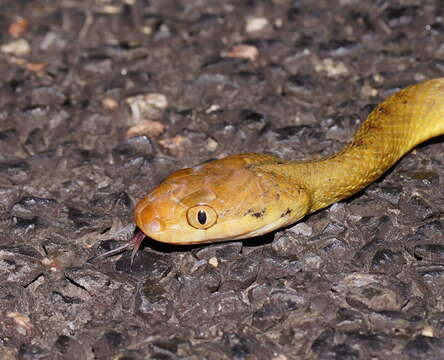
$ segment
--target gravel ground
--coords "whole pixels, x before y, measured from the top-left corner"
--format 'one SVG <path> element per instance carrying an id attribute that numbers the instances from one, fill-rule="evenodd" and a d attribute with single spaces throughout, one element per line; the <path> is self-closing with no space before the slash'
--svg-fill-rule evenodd
<path id="1" fill-rule="evenodd" d="M 136 201 L 172 171 L 238 152 L 267 152 L 289 159 L 317 158 L 342 148 L 372 107 L 395 90 L 421 80 L 442 76 L 444 69 L 444 3 L 438 0 L 359 1 L 355 0 L 225 0 L 88 0 L 28 1 L 0 0 L 0 359 L 304 359 L 444 359 L 444 241 L 442 237 L 444 192 L 439 184 L 444 175 L 444 145 L 441 138 L 431 141 L 406 156 L 387 175 L 354 197 L 315 214 L 296 225 L 261 238 L 196 247 L 169 246 L 146 239 L 131 269 L 129 252 L 88 262 L 92 257 L 123 244 L 133 233 L 132 209 Z"/>

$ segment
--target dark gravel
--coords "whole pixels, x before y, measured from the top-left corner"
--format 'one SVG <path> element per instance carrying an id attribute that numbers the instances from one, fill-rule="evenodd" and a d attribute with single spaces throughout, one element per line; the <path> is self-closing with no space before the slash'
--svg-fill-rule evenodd
<path id="1" fill-rule="evenodd" d="M 92 257 L 123 244 L 133 234 L 132 209 L 136 201 L 172 171 L 237 152 L 269 152 L 289 159 L 316 158 L 341 148 L 373 106 L 395 90 L 422 80 L 444 75 L 444 3 L 438 0 L 359 1 L 259 0 L 242 1 L 156 0 L 26 1 L 0 0 L 0 359 L 364 359 L 444 359 L 444 288 L 443 191 L 439 181 L 444 175 L 444 146 L 441 139 L 428 142 L 400 161 L 386 176 L 354 197 L 315 214 L 295 226 L 258 239 L 196 247 L 171 247 L 147 239 L 130 269 L 130 253 L 87 262 Z"/>

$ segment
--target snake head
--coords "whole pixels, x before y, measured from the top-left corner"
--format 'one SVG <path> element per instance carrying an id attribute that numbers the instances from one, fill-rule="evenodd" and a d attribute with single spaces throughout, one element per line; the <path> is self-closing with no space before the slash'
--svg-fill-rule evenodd
<path id="1" fill-rule="evenodd" d="M 301 219 L 308 211 L 311 201 L 310 197 L 304 189 L 296 184 L 286 181 L 285 177 L 269 171 L 263 171 L 257 163 L 265 157 L 262 155 L 248 154 L 234 156 L 206 163 L 197 167 L 184 169 L 173 173 L 137 204 L 134 213 L 137 226 L 149 237 L 160 242 L 179 244 L 195 244 L 240 239 L 261 235 Z"/>

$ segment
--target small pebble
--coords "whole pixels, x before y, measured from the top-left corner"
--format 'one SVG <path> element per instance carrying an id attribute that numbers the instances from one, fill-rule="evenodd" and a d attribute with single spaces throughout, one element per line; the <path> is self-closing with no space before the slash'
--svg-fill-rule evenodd
<path id="1" fill-rule="evenodd" d="M 173 155 L 177 157 L 181 157 L 184 155 L 186 146 L 191 144 L 189 139 L 185 137 L 178 135 L 171 138 L 164 139 L 159 141 L 159 143 L 162 147 L 166 149 Z"/>
<path id="2" fill-rule="evenodd" d="M 267 26 L 269 22 L 266 18 L 262 17 L 252 17 L 248 19 L 247 20 L 245 29 L 247 33 L 256 32 L 262 30 Z"/>
<path id="3" fill-rule="evenodd" d="M 206 110 L 206 114 L 210 114 L 217 111 L 221 109 L 220 105 L 214 104 L 212 105 Z"/>
<path id="4" fill-rule="evenodd" d="M 348 74 L 349 72 L 347 68 L 343 62 L 338 62 L 332 61 L 334 60 L 330 58 L 326 58 L 321 61 L 317 61 L 315 64 L 315 68 L 317 72 L 325 71 L 326 72 L 328 77 L 337 77 L 339 76 Z"/>
<path id="5" fill-rule="evenodd" d="M 107 109 L 113 110 L 119 107 L 117 106 L 119 105 L 117 101 L 111 98 L 104 98 L 102 101 L 102 106 Z"/>
<path id="6" fill-rule="evenodd" d="M 218 261 L 216 257 L 211 257 L 208 261 L 208 263 L 212 266 L 216 268 L 218 267 Z"/>
<path id="7" fill-rule="evenodd" d="M 149 93 L 151 94 L 139 95 L 125 99 L 127 103 L 130 106 L 134 121 L 138 122 L 143 119 L 149 119 L 151 120 L 160 118 L 161 115 L 168 104 L 166 96 L 162 94 L 154 93 Z"/>
<path id="8" fill-rule="evenodd" d="M 219 144 L 212 138 L 209 138 L 207 142 L 207 147 L 206 147 L 209 152 L 211 152 L 215 151 L 218 147 Z"/>
<path id="9" fill-rule="evenodd" d="M 17 40 L 16 40 L 1 46 L 0 49 L 3 53 L 10 54 L 17 56 L 21 56 L 29 54 L 31 50 L 29 43 L 25 40 L 23 39 L 19 39 Z"/>
<path id="10" fill-rule="evenodd" d="M 421 334 L 428 337 L 434 337 L 434 333 L 433 329 L 430 325 L 426 325 L 422 330 Z"/>
<path id="11" fill-rule="evenodd" d="M 289 229 L 292 233 L 299 235 L 307 236 L 311 236 L 313 232 L 313 230 L 310 226 L 305 223 L 301 222 L 302 223 L 299 223 Z"/>

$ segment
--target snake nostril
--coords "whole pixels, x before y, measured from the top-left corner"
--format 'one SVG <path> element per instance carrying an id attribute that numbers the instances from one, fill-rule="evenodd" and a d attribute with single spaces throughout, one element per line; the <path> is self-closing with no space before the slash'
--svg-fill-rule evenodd
<path id="1" fill-rule="evenodd" d="M 146 227 L 147 231 L 151 233 L 155 233 L 160 231 L 162 230 L 162 226 L 159 220 L 153 220 L 148 223 L 147 223 L 145 227 Z"/>
<path id="2" fill-rule="evenodd" d="M 140 208 L 136 215 L 136 222 L 138 226 L 146 235 L 151 236 L 152 234 L 160 232 L 164 229 L 163 222 L 159 217 L 159 215 L 155 208 L 152 204 L 148 204 L 142 208 Z"/>
<path id="3" fill-rule="evenodd" d="M 157 214 L 155 212 L 152 207 L 145 198 L 139 202 L 135 209 L 134 214 L 135 220 L 137 225 L 144 233 L 148 235 L 148 231 L 152 228 L 154 229 L 159 228 L 160 223 L 156 226 L 151 226 L 150 224 L 156 221 Z"/>

